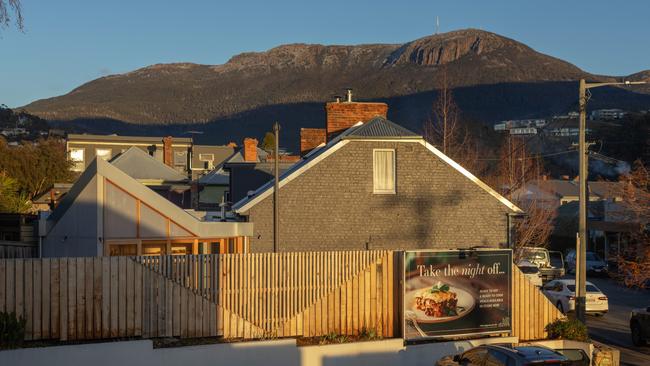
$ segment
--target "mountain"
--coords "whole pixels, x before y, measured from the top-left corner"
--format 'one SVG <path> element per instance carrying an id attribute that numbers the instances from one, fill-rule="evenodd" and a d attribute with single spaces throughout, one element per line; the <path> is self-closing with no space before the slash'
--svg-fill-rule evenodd
<path id="1" fill-rule="evenodd" d="M 389 101 L 389 116 L 408 127 L 418 129 L 429 110 L 443 71 L 454 89 L 459 106 L 470 118 L 490 122 L 503 118 L 525 117 L 560 113 L 576 108 L 577 88 L 575 81 L 580 78 L 605 81 L 616 78 L 590 74 L 567 62 L 542 54 L 519 42 L 490 32 L 469 29 L 424 37 L 404 44 L 375 44 L 354 46 L 295 44 L 283 45 L 264 52 L 245 53 L 235 56 L 223 65 L 201 65 L 189 63 L 158 64 L 123 74 L 103 77 L 84 84 L 65 95 L 37 101 L 23 107 L 30 112 L 49 120 L 71 122 L 91 131 L 130 133 L 160 131 L 184 132 L 189 128 L 201 131 L 213 141 L 222 142 L 249 134 L 259 134 L 269 130 L 273 119 L 279 119 L 288 129 L 289 136 L 295 136 L 299 127 L 322 126 L 324 119 L 323 103 L 347 87 L 353 87 L 356 99 Z M 650 96 L 613 88 L 604 88 L 593 99 L 589 106 L 650 107 Z M 639 79 L 648 75 L 635 74 Z"/>

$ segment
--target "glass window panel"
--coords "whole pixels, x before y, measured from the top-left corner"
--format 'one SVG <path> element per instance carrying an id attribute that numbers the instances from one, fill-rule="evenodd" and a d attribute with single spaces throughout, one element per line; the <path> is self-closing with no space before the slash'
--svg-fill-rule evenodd
<path id="1" fill-rule="evenodd" d="M 373 151 L 373 189 L 374 193 L 385 194 L 395 194 L 395 151 L 387 149 L 377 149 Z"/>

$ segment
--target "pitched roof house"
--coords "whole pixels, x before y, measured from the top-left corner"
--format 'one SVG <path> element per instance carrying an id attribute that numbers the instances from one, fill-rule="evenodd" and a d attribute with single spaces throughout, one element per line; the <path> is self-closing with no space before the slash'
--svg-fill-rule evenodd
<path id="1" fill-rule="evenodd" d="M 129 255 L 176 254 L 246 251 L 249 237 L 252 233 L 252 223 L 211 221 L 198 212 L 181 208 L 107 161 L 97 158 L 89 165 L 57 207 L 40 225 L 44 257 L 74 256 Z"/>
<path id="2" fill-rule="evenodd" d="M 378 249 L 463 248 L 478 246 L 500 247 L 508 245 L 510 226 L 510 216 L 522 213 L 520 209 L 423 139 L 423 137 L 386 119 L 384 109 L 377 108 L 376 117 L 363 124 L 353 113 L 346 116 L 347 129 L 341 128 L 341 119 L 336 119 L 337 135 L 328 132 L 326 145 L 313 140 L 310 147 L 301 147 L 301 151 L 309 151 L 302 160 L 281 175 L 279 195 L 280 227 L 278 251 Z M 273 251 L 273 183 L 269 182 L 235 204 L 232 209 L 245 220 L 254 224 L 254 232 L 251 238 L 251 251 Z M 334 131 L 330 126 L 339 115 L 330 115 L 330 104 L 340 104 L 336 110 L 344 109 L 346 104 L 352 111 L 365 103 L 328 103 L 328 131 Z"/>
<path id="3" fill-rule="evenodd" d="M 184 174 L 156 159 L 138 147 L 132 147 L 110 160 L 111 164 L 138 181 L 182 208 L 192 208 L 192 196 L 190 180 L 187 175 Z"/>

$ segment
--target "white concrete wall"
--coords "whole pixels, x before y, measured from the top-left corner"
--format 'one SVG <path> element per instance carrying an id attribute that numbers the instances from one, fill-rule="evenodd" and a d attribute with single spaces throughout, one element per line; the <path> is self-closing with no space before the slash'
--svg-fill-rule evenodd
<path id="1" fill-rule="evenodd" d="M 69 257 L 97 256 L 98 239 L 97 222 L 98 213 L 97 198 L 98 191 L 97 186 L 98 179 L 95 175 L 85 187 L 65 213 L 58 221 L 43 240 L 43 257 Z"/>
<path id="2" fill-rule="evenodd" d="M 478 345 L 488 343 L 515 343 L 517 338 L 487 338 L 469 341 L 431 343 L 404 347 L 402 339 L 396 339 L 335 345 L 296 347 L 294 339 L 257 342 L 248 342 L 154 349 L 150 340 L 115 342 L 0 351 L 0 365 L 69 366 L 73 365 L 96 366 L 112 365 L 127 366 L 131 365 L 144 366 L 173 366 L 180 365 L 197 366 L 234 365 L 295 366 L 301 365 L 316 366 L 327 366 L 366 365 L 379 366 L 420 365 L 432 366 L 440 357 L 461 352 Z"/>

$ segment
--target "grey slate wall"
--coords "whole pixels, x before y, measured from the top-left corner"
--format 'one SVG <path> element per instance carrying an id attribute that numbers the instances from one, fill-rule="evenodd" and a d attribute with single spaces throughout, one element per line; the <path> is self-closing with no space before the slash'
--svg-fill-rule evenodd
<path id="1" fill-rule="evenodd" d="M 280 251 L 339 250 L 378 249 L 461 248 L 481 245 L 493 247 L 505 246 L 507 240 L 507 207 L 417 142 L 392 142 L 350 141 L 348 144 L 306 171 L 280 189 Z M 397 193 L 393 195 L 373 195 L 373 148 L 392 148 L 396 150 Z M 273 194 L 249 209 L 249 221 L 254 223 L 254 235 L 251 239 L 251 251 L 260 252 L 271 251 L 273 246 Z"/>

